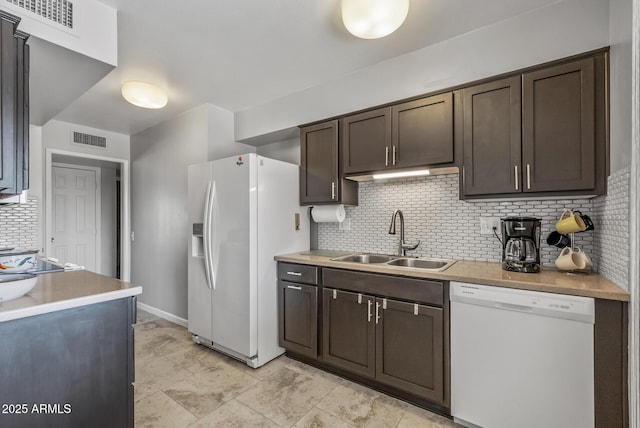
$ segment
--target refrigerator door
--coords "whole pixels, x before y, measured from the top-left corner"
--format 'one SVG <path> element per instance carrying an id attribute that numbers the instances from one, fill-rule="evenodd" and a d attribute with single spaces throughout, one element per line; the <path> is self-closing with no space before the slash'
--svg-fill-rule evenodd
<path id="1" fill-rule="evenodd" d="M 257 338 L 255 270 L 255 236 L 251 239 L 256 229 L 256 202 L 255 165 L 255 155 L 244 155 L 211 162 L 211 182 L 214 189 L 207 231 L 209 263 L 213 280 L 212 303 L 212 334 L 209 338 L 215 345 L 248 357 L 254 356 L 257 352 Z"/>
<path id="2" fill-rule="evenodd" d="M 187 260 L 188 266 L 188 327 L 190 332 L 199 336 L 210 338 L 212 334 L 212 291 L 207 285 L 207 276 L 205 268 L 203 227 L 205 210 L 205 203 L 211 182 L 210 171 L 210 164 L 189 165 L 188 172 L 188 196 L 189 212 L 188 223 L 191 230 L 191 238 Z"/>

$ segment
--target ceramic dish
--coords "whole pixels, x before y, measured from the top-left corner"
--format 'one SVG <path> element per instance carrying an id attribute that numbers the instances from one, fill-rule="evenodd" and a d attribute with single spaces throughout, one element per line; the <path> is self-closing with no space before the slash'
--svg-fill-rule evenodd
<path id="1" fill-rule="evenodd" d="M 39 251 L 35 250 L 28 250 L 26 251 L 12 251 L 0 252 L 0 273 L 20 273 L 32 268 L 36 265 L 37 261 L 36 253 Z"/>
<path id="2" fill-rule="evenodd" d="M 6 274 L 4 275 L 0 275 L 0 302 L 11 300 L 21 297 L 33 289 L 37 283 L 37 276 L 33 274 Z"/>

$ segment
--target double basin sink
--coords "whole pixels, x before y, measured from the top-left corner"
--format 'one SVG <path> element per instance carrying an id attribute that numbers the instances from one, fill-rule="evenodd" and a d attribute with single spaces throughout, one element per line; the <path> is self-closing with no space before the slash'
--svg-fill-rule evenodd
<path id="1" fill-rule="evenodd" d="M 367 264 L 382 264 L 390 266 L 404 267 L 420 269 L 429 271 L 440 272 L 447 269 L 456 262 L 456 260 L 431 258 L 420 258 L 401 256 L 397 256 L 361 253 L 363 254 L 354 254 L 333 258 L 330 260 L 350 263 Z"/>

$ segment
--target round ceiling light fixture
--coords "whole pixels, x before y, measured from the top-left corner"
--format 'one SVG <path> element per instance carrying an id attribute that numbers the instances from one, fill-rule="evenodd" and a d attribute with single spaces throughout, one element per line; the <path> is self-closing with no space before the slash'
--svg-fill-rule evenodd
<path id="1" fill-rule="evenodd" d="M 410 0 L 342 0 L 341 5 L 343 22 L 348 31 L 357 37 L 365 39 L 374 39 L 384 37 L 392 33 L 400 27 L 405 20 L 408 13 Z"/>
<path id="2" fill-rule="evenodd" d="M 121 89 L 122 95 L 129 103 L 143 108 L 154 109 L 162 108 L 168 104 L 168 95 L 164 89 L 156 85 L 150 83 L 139 81 L 127 81 L 122 84 Z"/>

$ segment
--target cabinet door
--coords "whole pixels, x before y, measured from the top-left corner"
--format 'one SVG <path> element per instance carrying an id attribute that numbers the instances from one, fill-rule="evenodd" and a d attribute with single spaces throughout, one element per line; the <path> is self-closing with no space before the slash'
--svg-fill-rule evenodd
<path id="1" fill-rule="evenodd" d="M 17 47 L 17 74 L 16 97 L 17 104 L 16 117 L 16 193 L 29 188 L 29 181 L 28 177 L 29 169 L 29 104 L 28 100 L 29 92 L 29 47 L 26 43 L 27 35 L 17 30 L 15 40 Z"/>
<path id="2" fill-rule="evenodd" d="M 323 338 L 322 357 L 324 361 L 340 368 L 368 377 L 373 378 L 375 374 L 375 327 L 373 315 L 374 298 L 366 295 L 324 288 L 323 293 Z"/>
<path id="3" fill-rule="evenodd" d="M 344 119 L 343 144 L 343 173 L 356 173 L 383 169 L 391 164 L 391 108 L 383 108 L 350 116 Z"/>
<path id="4" fill-rule="evenodd" d="M 301 204 L 318 203 L 337 201 L 339 197 L 338 174 L 338 145 L 339 129 L 338 120 L 315 125 L 301 129 L 301 137 L 300 201 Z"/>
<path id="5" fill-rule="evenodd" d="M 279 321 L 279 344 L 284 348 L 295 353 L 316 359 L 317 355 L 317 287 L 283 281 L 278 281 Z"/>
<path id="6" fill-rule="evenodd" d="M 464 89 L 462 93 L 463 101 L 463 148 L 464 164 L 462 173 L 464 195 L 477 195 L 522 192 L 521 167 L 521 106 L 520 77 L 513 77 Z"/>
<path id="7" fill-rule="evenodd" d="M 0 135 L 0 193 L 11 194 L 17 194 L 17 178 L 16 163 L 17 159 L 16 136 L 15 132 L 17 121 L 16 115 L 17 89 L 17 46 L 14 34 L 16 23 L 12 20 L 6 20 L 3 14 L 0 20 L 0 61 L 1 65 L 0 74 Z"/>
<path id="8" fill-rule="evenodd" d="M 453 97 L 451 92 L 397 105 L 392 107 L 392 142 L 393 146 L 391 164 L 397 167 L 409 167 L 447 163 L 452 163 L 454 159 L 453 130 Z"/>
<path id="9" fill-rule="evenodd" d="M 444 368 L 443 309 L 385 299 L 376 298 L 376 380 L 436 402 L 444 402 Z"/>
<path id="10" fill-rule="evenodd" d="M 523 74 L 523 113 L 522 155 L 525 178 L 524 191 L 529 192 L 595 189 L 595 102 L 594 57 Z"/>

